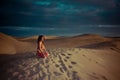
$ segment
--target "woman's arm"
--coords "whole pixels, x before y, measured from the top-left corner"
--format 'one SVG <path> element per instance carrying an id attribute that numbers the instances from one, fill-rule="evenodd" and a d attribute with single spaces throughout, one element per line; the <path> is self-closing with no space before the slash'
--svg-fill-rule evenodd
<path id="1" fill-rule="evenodd" d="M 45 53 L 46 52 L 47 52 L 45 45 L 42 43 L 42 47 Z"/>
<path id="2" fill-rule="evenodd" d="M 42 42 L 38 42 L 40 43 L 37 45 L 39 45 L 38 50 L 41 54 L 42 53 L 44 52 L 42 48 Z"/>
<path id="3" fill-rule="evenodd" d="M 46 53 L 47 51 L 43 42 L 39 42 L 39 52 L 42 53 Z"/>

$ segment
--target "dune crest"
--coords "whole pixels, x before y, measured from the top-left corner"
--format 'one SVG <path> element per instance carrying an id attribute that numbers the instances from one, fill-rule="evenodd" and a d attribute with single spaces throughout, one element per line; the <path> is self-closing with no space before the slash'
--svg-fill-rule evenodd
<path id="1" fill-rule="evenodd" d="M 37 40 L 38 36 L 33 36 L 31 37 L 21 38 L 20 40 L 26 41 L 29 40 Z M 46 39 L 57 39 L 61 37 L 58 36 L 45 36 Z"/>
<path id="2" fill-rule="evenodd" d="M 15 46 L 12 46 L 18 42 L 18 41 L 10 36 L 6 35 L 2 33 L 0 33 L 0 53 L 7 54 L 5 53 L 15 54 L 16 52 Z"/>
<path id="3" fill-rule="evenodd" d="M 103 37 L 99 35 L 91 34 L 86 34 L 84 35 L 80 35 L 71 37 L 67 37 L 58 39 L 48 40 L 47 45 L 50 47 L 54 47 L 52 48 L 59 47 L 84 47 L 89 45 L 98 44 L 99 43 L 111 41 L 111 39 L 109 38 Z"/>
<path id="4" fill-rule="evenodd" d="M 103 37 L 99 35 L 93 34 L 82 34 L 84 35 L 80 35 L 71 37 L 62 37 L 50 36 L 46 36 L 46 40 L 47 39 L 45 43 L 46 47 L 49 48 L 72 48 L 76 47 L 79 48 L 77 47 L 82 48 L 109 48 L 113 47 L 111 48 L 116 48 L 120 49 L 120 39 L 118 38 L 113 38 Z M 0 43 L 1 47 L 0 50 L 0 54 L 5 54 L 3 53 L 8 54 L 23 53 L 32 51 L 36 51 L 36 49 L 37 43 L 36 45 L 37 38 L 38 36 L 29 37 L 25 38 L 17 39 L 19 38 L 14 38 L 5 34 L 1 33 L 0 34 Z"/>
<path id="5" fill-rule="evenodd" d="M 32 43 L 19 41 L 14 38 L 11 36 L 5 35 L 7 34 L 0 33 L 0 54 L 12 54 L 21 53 L 30 52 L 32 49 L 32 52 L 35 48 L 34 47 L 35 47 Z M 31 46 L 33 46 L 32 48 L 28 48 Z"/>

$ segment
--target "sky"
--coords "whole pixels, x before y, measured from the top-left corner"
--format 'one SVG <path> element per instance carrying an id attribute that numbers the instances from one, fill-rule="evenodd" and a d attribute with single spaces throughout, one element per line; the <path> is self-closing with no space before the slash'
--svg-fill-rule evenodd
<path id="1" fill-rule="evenodd" d="M 0 3 L 0 23 L 0 27 L 6 27 L 6 26 L 12 29 L 18 27 L 22 29 L 23 29 L 23 27 L 31 28 L 35 27 L 44 28 L 59 28 L 60 30 L 61 26 L 63 28 L 83 28 L 83 25 L 88 25 L 88 27 L 84 27 L 84 30 L 83 30 L 85 33 L 85 30 L 89 31 L 89 26 L 94 25 L 98 25 L 96 26 L 93 27 L 100 27 L 99 25 L 113 25 L 112 28 L 115 32 L 118 31 L 120 23 L 120 1 L 118 0 L 1 0 Z M 0 31 L 2 32 L 6 32 L 1 30 L 4 28 L 0 28 L 1 29 Z M 116 28 L 116 24 L 117 26 L 117 31 Z M 114 27 L 115 24 L 115 29 Z M 107 26 L 103 26 L 105 27 Z M 99 31 L 99 28 L 98 29 Z M 118 35 L 118 32 L 117 33 Z"/>
<path id="2" fill-rule="evenodd" d="M 111 24 L 113 25 L 120 24 L 120 1 L 118 0 L 1 0 L 0 3 L 0 15 L 2 20 L 0 25 L 3 26 L 47 26 L 66 25 L 78 25 L 101 24 Z"/>

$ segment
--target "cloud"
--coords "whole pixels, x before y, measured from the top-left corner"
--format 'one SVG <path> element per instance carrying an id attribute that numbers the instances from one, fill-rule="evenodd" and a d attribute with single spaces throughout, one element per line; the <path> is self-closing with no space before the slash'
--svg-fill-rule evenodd
<path id="1" fill-rule="evenodd" d="M 75 1 L 83 4 L 92 5 L 105 8 L 111 8 L 115 7 L 116 3 L 116 0 L 108 0 L 110 1 L 106 0 L 75 0 Z"/>
<path id="2" fill-rule="evenodd" d="M 18 0 L 20 1 L 12 0 L 2 0 L 0 11 L 0 16 L 2 16 L 3 17 L 0 24 L 3 25 L 15 25 L 22 26 L 20 25 L 27 26 L 37 26 L 45 24 L 53 25 L 59 24 L 57 25 L 64 24 L 86 24 L 120 24 L 120 18 L 119 16 L 120 12 L 119 8 L 120 10 L 119 2 L 116 2 L 116 0 L 108 0 L 110 1 L 104 0 L 67 0 L 59 0 L 61 1 L 55 0 Z"/>
<path id="3" fill-rule="evenodd" d="M 51 2 L 45 1 L 36 1 L 35 4 L 43 6 L 47 6 L 51 5 Z"/>

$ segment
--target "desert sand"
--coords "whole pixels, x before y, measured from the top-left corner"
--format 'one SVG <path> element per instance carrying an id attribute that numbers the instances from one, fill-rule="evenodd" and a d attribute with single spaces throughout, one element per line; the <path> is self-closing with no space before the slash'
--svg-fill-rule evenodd
<path id="1" fill-rule="evenodd" d="M 37 36 L 30 37 L 24 38 L 16 38 L 6 34 L 0 33 L 0 79 L 3 80 L 119 80 L 120 78 L 120 38 L 118 37 L 110 38 L 112 37 L 104 37 L 99 35 L 93 34 L 87 34 L 70 37 L 64 37 L 50 36 L 46 36 L 46 40 L 45 44 L 48 51 L 50 55 L 48 58 L 44 59 L 40 58 L 36 56 L 36 44 Z"/>

